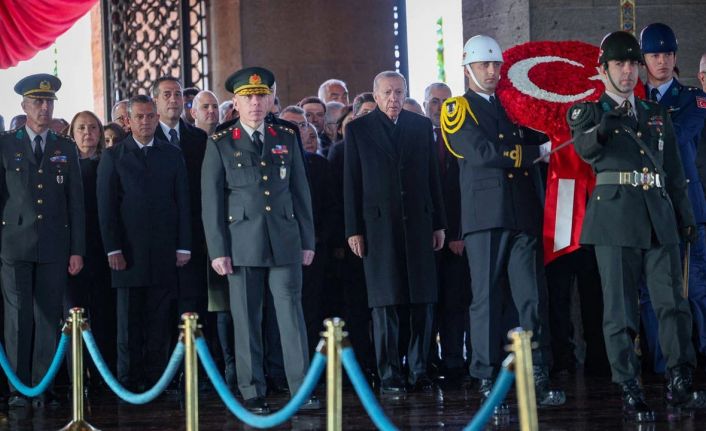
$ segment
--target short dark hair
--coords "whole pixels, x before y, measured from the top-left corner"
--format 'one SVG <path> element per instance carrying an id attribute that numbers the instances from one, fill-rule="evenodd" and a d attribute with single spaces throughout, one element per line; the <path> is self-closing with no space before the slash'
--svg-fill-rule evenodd
<path id="1" fill-rule="evenodd" d="M 303 108 L 304 105 L 312 103 L 316 103 L 320 104 L 323 108 L 325 113 L 326 111 L 326 104 L 319 98 L 315 96 L 309 96 L 304 98 L 296 105 L 298 106 L 302 108 Z"/>
<path id="2" fill-rule="evenodd" d="M 376 103 L 372 92 L 365 92 L 359 94 L 354 98 L 353 105 L 353 113 L 357 116 L 363 104 L 369 102 Z"/>
<path id="3" fill-rule="evenodd" d="M 110 130 L 114 132 L 115 133 L 117 138 L 116 142 L 121 140 L 127 136 L 127 134 L 119 124 L 114 122 L 110 122 L 104 126 L 104 131 Z"/>
<path id="4" fill-rule="evenodd" d="M 157 107 L 154 101 L 150 96 L 144 95 L 137 95 L 131 97 L 128 101 L 128 113 L 130 116 L 132 112 L 132 108 L 134 104 L 151 104 L 156 112 Z"/>
<path id="5" fill-rule="evenodd" d="M 191 96 L 195 97 L 200 91 L 197 87 L 190 87 L 183 89 L 183 95 L 186 96 Z"/>
<path id="6" fill-rule="evenodd" d="M 153 84 L 151 90 L 151 94 L 153 98 L 156 98 L 159 94 L 159 86 L 162 82 L 169 81 L 170 81 L 178 83 L 181 87 L 183 87 L 181 83 L 176 77 L 170 76 L 163 76 L 161 77 L 156 79 Z"/>

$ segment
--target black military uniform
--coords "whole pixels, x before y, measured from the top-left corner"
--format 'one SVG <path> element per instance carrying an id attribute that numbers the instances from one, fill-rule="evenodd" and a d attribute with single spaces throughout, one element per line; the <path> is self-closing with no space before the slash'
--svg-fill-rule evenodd
<path id="1" fill-rule="evenodd" d="M 35 131 L 30 126 L 32 115 L 28 113 L 28 125 L 0 134 L 0 211 L 2 215 L 1 245 L 2 271 L 2 288 L 4 300 L 4 330 L 7 355 L 11 365 L 21 380 L 27 384 L 36 385 L 45 374 L 55 352 L 59 334 L 63 297 L 67 284 L 69 256 L 83 256 L 85 252 L 85 219 L 82 182 L 76 146 L 72 139 L 49 130 Z M 26 77 L 15 86 L 15 91 L 23 96 L 25 104 L 47 99 L 52 106 L 62 82 L 52 75 L 41 74 Z M 10 398 L 10 404 L 20 406 L 26 403 L 20 396 Z"/>
<path id="2" fill-rule="evenodd" d="M 604 336 L 614 382 L 622 385 L 625 414 L 639 421 L 654 420 L 654 414 L 646 404 L 638 381 L 640 370 L 633 343 L 638 332 L 637 285 L 644 276 L 659 323 L 659 340 L 666 356 L 670 378 L 666 399 L 671 405 L 690 406 L 690 399 L 697 400 L 702 395 L 692 392 L 691 370 L 696 361 L 691 338 L 691 315 L 688 301 L 681 296 L 682 283 L 678 228 L 686 238 L 695 233 L 693 212 L 686 193 L 686 182 L 671 121 L 667 112 L 658 104 L 637 99 L 632 92 L 621 95 L 604 93 L 597 103 L 578 103 L 568 111 L 568 122 L 572 129 L 576 151 L 596 172 L 596 187 L 588 204 L 582 230 L 581 242 L 594 247 L 603 285 L 604 307 Z M 638 43 L 630 33 L 615 32 L 605 38 L 601 46 L 601 62 L 606 69 L 610 60 L 637 62 L 642 60 Z"/>
<path id="3" fill-rule="evenodd" d="M 542 209 L 540 195 L 536 187 L 533 160 L 540 156 L 539 144 L 546 139 L 540 134 L 518 127 L 509 120 L 502 105 L 493 96 L 486 98 L 469 89 L 465 95 L 448 99 L 442 109 L 442 128 L 446 134 L 451 152 L 459 158 L 462 210 L 462 234 L 465 242 L 471 273 L 472 300 L 470 310 L 471 343 L 473 349 L 470 370 L 472 376 L 481 379 L 481 392 L 486 396 L 505 355 L 502 344 L 506 344 L 503 321 L 503 290 L 499 288 L 500 282 L 506 277 L 518 312 L 520 326 L 526 330 L 531 330 L 538 347 L 532 352 L 538 403 L 550 405 L 562 404 L 565 400 L 563 392 L 549 390 L 548 366 L 549 356 L 548 318 L 547 311 L 548 301 L 541 246 Z M 448 123 L 457 121 L 459 126 L 458 130 L 449 130 Z"/>
<path id="4" fill-rule="evenodd" d="M 231 257 L 234 272 L 228 276 L 230 288 L 230 307 L 234 323 L 237 381 L 247 407 L 259 413 L 270 411 L 264 400 L 266 388 L 263 367 L 262 306 L 266 285 L 272 291 L 281 336 L 288 384 L 293 395 L 299 389 L 309 364 L 306 332 L 301 303 L 302 269 L 302 250 L 314 250 L 315 244 L 311 200 L 301 151 L 293 129 L 264 122 L 255 130 L 250 130 L 239 120 L 235 125 L 212 136 L 208 141 L 202 172 L 202 211 L 210 258 Z M 235 73 L 227 80 L 226 89 L 240 95 L 271 95 L 270 85 L 275 81 L 272 73 L 262 68 L 248 68 Z M 308 408 L 316 407 L 318 403 L 309 402 Z"/>

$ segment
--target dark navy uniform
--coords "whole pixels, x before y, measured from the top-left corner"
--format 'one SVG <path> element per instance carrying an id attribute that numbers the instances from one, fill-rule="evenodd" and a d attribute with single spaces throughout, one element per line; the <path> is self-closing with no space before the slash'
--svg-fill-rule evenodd
<path id="1" fill-rule="evenodd" d="M 694 87 L 684 86 L 674 78 L 662 96 L 657 96 L 660 105 L 666 108 L 672 120 L 687 183 L 688 198 L 691 204 L 698 230 L 697 240 L 691 244 L 688 290 L 692 313 L 698 332 L 698 347 L 701 352 L 706 353 L 706 227 L 706 199 L 697 166 L 697 151 L 706 116 L 706 94 L 701 90 Z M 642 287 L 640 291 L 641 312 L 655 371 L 665 372 L 665 361 L 658 340 L 658 324 L 647 289 Z M 657 88 L 646 87 L 646 93 L 651 95 Z"/>
<path id="2" fill-rule="evenodd" d="M 464 110 L 465 120 L 457 131 L 447 134 L 450 150 L 459 157 L 462 210 L 462 234 L 467 248 L 471 274 L 472 298 L 470 313 L 471 340 L 473 352 L 470 368 L 471 376 L 482 379 L 494 379 L 505 355 L 502 348 L 505 341 L 502 322 L 502 290 L 497 288 L 502 278 L 507 276 L 522 328 L 532 331 L 539 346 L 533 353 L 533 363 L 542 369 L 548 365 L 547 294 L 540 240 L 542 211 L 540 197 L 534 181 L 534 161 L 540 154 L 538 138 L 512 123 L 499 103 L 492 103 L 470 89 L 465 95 L 447 100 L 442 111 L 442 118 L 454 117 Z"/>

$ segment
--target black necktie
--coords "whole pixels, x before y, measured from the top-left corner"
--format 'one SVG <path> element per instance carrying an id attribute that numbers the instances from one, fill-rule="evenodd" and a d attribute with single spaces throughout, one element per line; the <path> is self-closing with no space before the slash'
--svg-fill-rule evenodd
<path id="1" fill-rule="evenodd" d="M 149 147 L 145 145 L 145 146 L 142 147 L 141 150 L 143 160 L 146 162 L 147 158 L 148 150 L 149 152 Z"/>
<path id="2" fill-rule="evenodd" d="M 658 89 L 657 88 L 653 88 L 650 92 L 650 99 L 656 102 L 660 101 L 659 100 L 660 93 Z"/>
<path id="3" fill-rule="evenodd" d="M 496 105 L 496 100 L 495 96 L 491 95 L 490 97 L 489 95 L 489 103 L 495 107 Z"/>
<path id="4" fill-rule="evenodd" d="M 43 150 L 41 145 L 42 141 L 42 137 L 40 135 L 36 135 L 34 139 L 35 146 L 34 149 L 34 156 L 36 161 L 38 165 L 41 165 L 43 157 Z"/>
<path id="5" fill-rule="evenodd" d="M 632 108 L 632 105 L 628 99 L 625 99 L 621 106 L 626 112 L 629 118 L 634 119 L 635 119 L 635 115 Z"/>
<path id="6" fill-rule="evenodd" d="M 252 135 L 252 141 L 256 148 L 259 154 L 260 152 L 261 154 L 263 145 L 261 138 L 261 133 L 258 131 L 254 131 Z"/>
<path id="7" fill-rule="evenodd" d="M 170 143 L 175 146 L 178 147 L 179 147 L 179 139 L 177 133 L 178 132 L 174 129 L 170 129 L 169 131 L 170 139 Z"/>

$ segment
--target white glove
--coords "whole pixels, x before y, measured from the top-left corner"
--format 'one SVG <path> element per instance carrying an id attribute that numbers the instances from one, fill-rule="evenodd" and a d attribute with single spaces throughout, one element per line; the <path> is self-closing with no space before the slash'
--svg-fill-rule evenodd
<path id="1" fill-rule="evenodd" d="M 551 149 L 551 140 L 540 145 L 539 148 L 540 156 L 543 162 L 548 163 L 549 161 Z"/>

